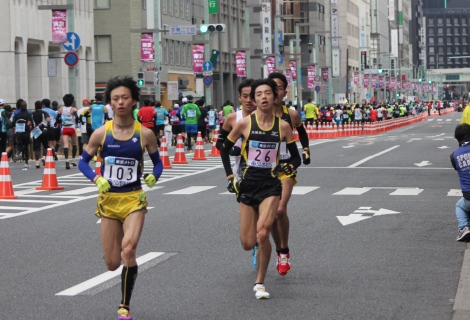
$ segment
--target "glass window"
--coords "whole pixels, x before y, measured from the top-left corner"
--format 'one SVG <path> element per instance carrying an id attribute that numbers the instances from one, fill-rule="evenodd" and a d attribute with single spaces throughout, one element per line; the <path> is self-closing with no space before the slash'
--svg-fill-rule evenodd
<path id="1" fill-rule="evenodd" d="M 431 25 L 435 24 L 434 23 L 434 18 L 428 18 L 427 21 L 428 19 L 428 24 Z"/>
<path id="2" fill-rule="evenodd" d="M 438 25 L 442 25 L 443 23 L 443 18 L 437 18 L 437 23 Z"/>
<path id="3" fill-rule="evenodd" d="M 111 53 L 112 51 L 111 40 L 111 36 L 109 35 L 98 35 L 100 36 L 95 36 L 95 60 L 97 63 L 110 62 L 112 61 L 112 57 Z"/>
<path id="4" fill-rule="evenodd" d="M 180 43 L 179 41 L 175 41 L 175 47 L 174 51 L 175 59 L 175 65 L 179 66 L 180 64 Z"/>
<path id="5" fill-rule="evenodd" d="M 459 24 L 459 18 L 458 17 L 454 17 L 454 24 Z"/>
<path id="6" fill-rule="evenodd" d="M 429 63 L 435 63 L 435 57 L 433 56 L 429 56 Z"/>
<path id="7" fill-rule="evenodd" d="M 447 52 L 448 54 L 452 54 L 452 47 L 450 46 L 447 47 Z"/>
<path id="8" fill-rule="evenodd" d="M 169 15 L 173 15 L 173 0 L 167 0 L 168 2 L 168 13 Z"/>
<path id="9" fill-rule="evenodd" d="M 435 51 L 435 47 L 431 46 L 429 47 L 428 48 L 428 52 L 430 53 L 434 53 Z"/>
<path id="10" fill-rule="evenodd" d="M 444 53 L 444 49 L 441 45 L 441 47 L 438 47 L 438 53 Z"/>
<path id="11" fill-rule="evenodd" d="M 443 41 L 443 37 L 438 37 L 437 39 L 438 43 L 437 41 L 438 44 L 443 44 L 444 42 Z"/>
<path id="12" fill-rule="evenodd" d="M 174 0 L 174 15 L 175 17 L 179 17 L 179 0 Z"/>
<path id="13" fill-rule="evenodd" d="M 185 55 L 186 49 L 186 43 L 182 42 L 180 47 L 181 51 L 180 53 L 181 65 L 184 66 L 186 65 L 186 58 L 185 60 L 186 54 Z"/>
<path id="14" fill-rule="evenodd" d="M 146 10 L 147 6 L 147 0 L 142 0 L 142 6 L 143 10 Z"/>
<path id="15" fill-rule="evenodd" d="M 434 35 L 434 28 L 433 27 L 429 27 L 428 30 L 428 34 L 430 35 Z"/>
<path id="16" fill-rule="evenodd" d="M 443 34 L 443 29 L 444 28 L 440 27 L 438 28 L 437 29 L 437 33 L 439 34 Z"/>
<path id="17" fill-rule="evenodd" d="M 111 0 L 94 0 L 94 9 L 109 9 L 111 4 Z"/>
<path id="18" fill-rule="evenodd" d="M 170 59 L 170 65 L 174 65 L 175 64 L 175 60 L 174 58 L 175 54 L 174 49 L 174 41 L 172 40 L 170 40 L 169 47 L 170 45 L 169 49 Z"/>
<path id="19" fill-rule="evenodd" d="M 428 38 L 428 44 L 432 45 L 435 44 L 435 39 L 433 37 L 429 37 L 431 38 Z"/>
<path id="20" fill-rule="evenodd" d="M 446 19 L 446 24 L 449 25 L 451 24 L 451 19 L 452 18 L 448 17 Z"/>
<path id="21" fill-rule="evenodd" d="M 455 27 L 454 30 L 454 34 L 457 35 L 461 32 L 460 31 L 458 27 Z"/>

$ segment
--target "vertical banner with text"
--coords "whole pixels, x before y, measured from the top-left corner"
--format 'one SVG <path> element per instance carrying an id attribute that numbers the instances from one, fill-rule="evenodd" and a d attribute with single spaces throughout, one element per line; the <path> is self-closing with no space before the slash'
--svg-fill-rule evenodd
<path id="1" fill-rule="evenodd" d="M 316 69 L 315 65 L 311 65 L 310 67 L 309 65 L 307 72 L 308 88 L 314 88 L 314 82 Z"/>
<path id="2" fill-rule="evenodd" d="M 354 72 L 353 78 L 353 82 L 356 87 L 359 83 L 359 74 L 358 72 Z"/>
<path id="3" fill-rule="evenodd" d="M 266 54 L 271 54 L 272 52 L 272 41 L 271 18 L 271 3 L 269 2 L 264 2 L 266 3 L 262 3 L 262 13 L 261 17 L 262 21 L 261 26 L 262 24 L 262 43 L 263 53 Z"/>
<path id="4" fill-rule="evenodd" d="M 192 46 L 193 66 L 193 70 L 194 74 L 201 74 L 203 73 L 204 53 L 204 44 L 197 44 Z"/>
<path id="5" fill-rule="evenodd" d="M 67 11 L 65 10 L 52 10 L 52 42 L 55 43 L 62 43 L 66 42 L 67 38 L 66 35 L 67 31 L 66 24 Z"/>
<path id="6" fill-rule="evenodd" d="M 339 26 L 338 13 L 337 8 L 331 8 L 331 43 L 332 47 L 338 47 L 339 45 L 339 38 L 338 40 L 339 34 Z"/>
<path id="7" fill-rule="evenodd" d="M 236 57 L 236 71 L 237 77 L 244 78 L 247 76 L 246 73 L 246 51 L 237 51 L 236 54 L 235 59 Z"/>
<path id="8" fill-rule="evenodd" d="M 369 79 L 370 75 L 368 74 L 364 74 L 363 80 L 363 84 L 364 88 L 368 89 L 369 87 Z"/>
<path id="9" fill-rule="evenodd" d="M 325 83 L 327 83 L 329 80 L 328 72 L 328 68 L 324 68 L 320 69 L 322 70 L 322 78 Z"/>
<path id="10" fill-rule="evenodd" d="M 373 74 L 371 78 L 371 82 L 372 88 L 374 88 L 375 90 L 377 83 L 377 75 Z"/>
<path id="11" fill-rule="evenodd" d="M 290 69 L 286 69 L 286 77 L 288 84 L 289 87 L 291 84 L 292 76 L 291 71 Z"/>
<path id="12" fill-rule="evenodd" d="M 144 62 L 154 62 L 154 42 L 153 33 L 142 33 L 141 36 L 141 61 Z"/>
<path id="13" fill-rule="evenodd" d="M 275 58 L 274 56 L 270 56 L 266 58 L 266 62 L 268 75 L 274 72 L 275 72 L 276 68 Z"/>
<path id="14" fill-rule="evenodd" d="M 297 80 L 297 65 L 295 60 L 290 60 L 289 63 L 289 65 L 292 77 L 292 80 L 295 81 Z"/>

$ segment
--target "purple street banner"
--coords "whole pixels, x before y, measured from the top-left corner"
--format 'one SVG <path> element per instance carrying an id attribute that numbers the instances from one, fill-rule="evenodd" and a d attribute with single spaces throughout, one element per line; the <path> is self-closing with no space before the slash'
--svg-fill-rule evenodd
<path id="1" fill-rule="evenodd" d="M 384 89 L 384 76 L 379 76 L 379 83 L 380 89 Z"/>
<path id="2" fill-rule="evenodd" d="M 363 80 L 363 84 L 364 88 L 368 89 L 369 87 L 369 79 L 370 75 L 368 74 L 364 74 Z"/>
<path id="3" fill-rule="evenodd" d="M 373 74 L 375 75 L 372 75 L 371 84 L 372 84 L 372 88 L 376 89 L 374 88 L 376 88 L 377 80 L 377 75 Z"/>
<path id="4" fill-rule="evenodd" d="M 237 77 L 244 78 L 247 76 L 246 73 L 246 51 L 237 51 L 236 54 L 236 71 Z"/>
<path id="5" fill-rule="evenodd" d="M 297 80 L 296 67 L 296 61 L 294 60 L 290 60 L 289 63 L 289 65 L 292 77 L 292 80 L 295 81 Z"/>
<path id="6" fill-rule="evenodd" d="M 291 71 L 290 69 L 286 69 L 286 77 L 288 84 L 289 87 L 291 84 L 291 80 L 292 76 Z"/>
<path id="7" fill-rule="evenodd" d="M 67 38 L 67 32 L 66 23 L 67 11 L 65 10 L 52 10 L 52 42 L 55 43 L 62 43 L 66 42 Z"/>
<path id="8" fill-rule="evenodd" d="M 266 62 L 268 74 L 274 73 L 276 69 L 275 56 L 270 56 L 266 58 Z"/>
<path id="9" fill-rule="evenodd" d="M 142 33 L 141 36 L 141 62 L 154 62 L 154 55 L 155 51 L 154 50 L 154 44 L 153 33 Z"/>
<path id="10" fill-rule="evenodd" d="M 328 82 L 329 81 L 328 72 L 328 68 L 324 68 L 320 69 L 322 70 L 322 78 L 324 82 Z"/>
<path id="11" fill-rule="evenodd" d="M 354 72 L 353 81 L 353 82 L 356 87 L 359 83 L 359 74 L 358 72 Z"/>
<path id="12" fill-rule="evenodd" d="M 311 65 L 310 67 L 309 65 L 307 72 L 308 88 L 314 88 L 315 69 L 315 65 Z"/>
<path id="13" fill-rule="evenodd" d="M 201 74 L 203 73 L 204 53 L 204 44 L 196 44 L 192 46 L 193 64 L 193 70 L 194 74 Z"/>

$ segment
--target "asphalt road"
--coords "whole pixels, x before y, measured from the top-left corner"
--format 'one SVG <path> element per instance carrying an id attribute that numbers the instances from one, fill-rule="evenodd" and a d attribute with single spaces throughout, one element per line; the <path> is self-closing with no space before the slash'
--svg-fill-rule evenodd
<path id="1" fill-rule="evenodd" d="M 292 270 L 285 278 L 276 274 L 274 254 L 264 283 L 272 299 L 256 301 L 252 288 L 255 277 L 251 264 L 251 253 L 241 249 L 238 234 L 238 205 L 233 195 L 226 194 L 226 182 L 219 158 L 210 158 L 206 161 L 192 161 L 188 154 L 189 165 L 174 165 L 148 194 L 150 208 L 138 250 L 138 256 L 148 260 L 141 264 L 131 304 L 133 319 L 437 319 L 452 319 L 452 306 L 456 295 L 465 245 L 455 241 L 457 224 L 454 211 L 459 192 L 458 176 L 451 166 L 448 156 L 457 146 L 452 134 L 461 114 L 455 113 L 441 117 L 431 117 L 423 122 L 375 136 L 363 136 L 311 141 L 312 165 L 299 168 L 299 181 L 288 207 L 291 227 L 290 243 Z M 120 277 L 107 274 L 102 258 L 98 219 L 93 215 L 97 191 L 75 168 L 66 171 L 63 161 L 56 162 L 59 185 L 65 186 L 63 191 L 34 191 L 42 179 L 42 169 L 22 170 L 21 164 L 11 164 L 12 179 L 18 200 L 0 202 L 1 268 L 0 282 L 3 286 L 0 295 L 2 319 L 114 319 L 120 299 Z"/>

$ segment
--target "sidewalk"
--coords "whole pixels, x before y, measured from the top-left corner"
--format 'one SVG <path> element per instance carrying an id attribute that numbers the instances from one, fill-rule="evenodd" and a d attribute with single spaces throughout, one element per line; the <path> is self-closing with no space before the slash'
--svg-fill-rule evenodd
<path id="1" fill-rule="evenodd" d="M 468 243 L 464 255 L 463 262 L 458 286 L 453 307 L 453 320 L 466 320 L 470 319 L 470 243 Z"/>

